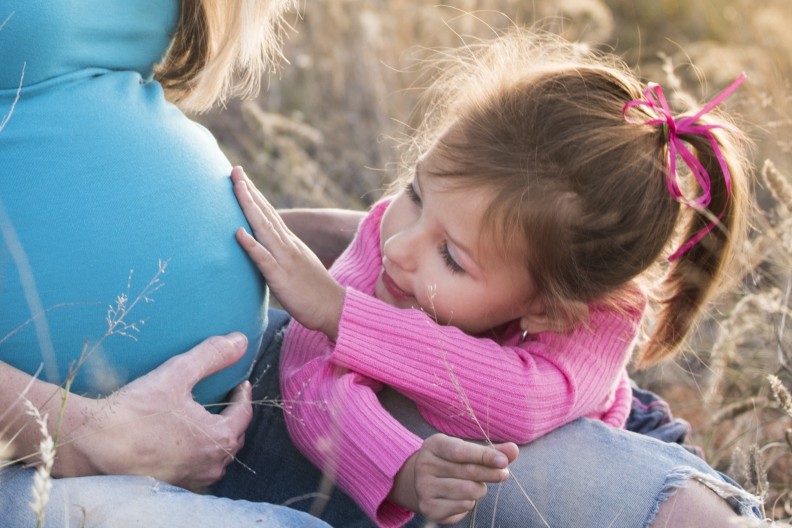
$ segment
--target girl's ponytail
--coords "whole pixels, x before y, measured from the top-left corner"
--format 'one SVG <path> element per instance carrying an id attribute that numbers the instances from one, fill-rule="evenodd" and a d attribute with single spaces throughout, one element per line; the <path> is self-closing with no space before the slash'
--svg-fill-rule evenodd
<path id="1" fill-rule="evenodd" d="M 682 245 L 669 257 L 670 266 L 661 286 L 662 298 L 653 331 L 639 358 L 639 367 L 655 364 L 672 355 L 684 340 L 697 316 L 718 285 L 727 274 L 734 254 L 734 248 L 739 246 L 745 231 L 748 202 L 747 162 L 739 154 L 736 142 L 742 140 L 735 129 L 708 114 L 744 81 L 744 74 L 694 116 L 676 118 L 672 116 L 661 90 L 657 85 L 649 85 L 646 100 L 634 101 L 625 106 L 625 114 L 631 107 L 642 106 L 649 107 L 661 116 L 645 123 L 662 126 L 667 142 L 667 190 L 682 204 L 688 206 L 688 213 L 681 216 L 685 221 Z M 702 194 L 692 199 L 687 199 L 681 191 L 676 172 L 677 157 L 682 159 L 695 177 Z"/>

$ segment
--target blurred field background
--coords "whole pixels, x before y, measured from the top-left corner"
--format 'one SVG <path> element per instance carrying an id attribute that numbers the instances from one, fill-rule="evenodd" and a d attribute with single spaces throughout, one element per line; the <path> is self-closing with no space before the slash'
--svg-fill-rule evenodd
<path id="1" fill-rule="evenodd" d="M 790 291 L 792 284 L 792 51 L 792 11 L 788 0 L 659 0 L 460 0 L 451 7 L 424 0 L 312 0 L 291 18 L 295 30 L 289 34 L 284 52 L 287 62 L 257 100 L 230 103 L 227 109 L 199 117 L 214 132 L 231 160 L 242 165 L 278 207 L 313 206 L 364 209 L 378 198 L 399 167 L 395 140 L 408 132 L 419 89 L 415 84 L 420 60 L 430 48 L 460 45 L 465 39 L 491 36 L 494 29 L 540 22 L 544 28 L 589 45 L 611 49 L 640 71 L 642 79 L 657 81 L 680 96 L 705 101 L 745 71 L 749 81 L 725 105 L 736 114 L 755 144 L 757 210 L 752 237 L 744 250 L 744 276 L 735 277 L 737 285 L 720 300 L 677 362 L 633 375 L 640 384 L 665 396 L 676 415 L 692 423 L 691 442 L 704 448 L 709 462 L 765 498 L 766 516 L 779 521 L 792 519 L 792 400 L 784 388 L 792 387 L 792 343 Z M 768 375 L 781 381 L 773 391 Z"/>

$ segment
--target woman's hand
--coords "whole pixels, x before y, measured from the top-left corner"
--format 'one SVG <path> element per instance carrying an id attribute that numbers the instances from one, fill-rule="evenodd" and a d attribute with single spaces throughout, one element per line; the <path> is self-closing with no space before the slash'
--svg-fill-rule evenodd
<path id="1" fill-rule="evenodd" d="M 295 235 L 290 231 L 274 208 L 252 184 L 240 167 L 235 167 L 231 175 L 237 199 L 253 231 L 255 238 L 242 228 L 237 231 L 237 240 L 265 277 L 272 292 L 287 312 L 307 328 L 323 332 L 332 340 L 336 340 L 345 294 L 345 290 L 329 273 L 316 255 Z"/>
<path id="2" fill-rule="evenodd" d="M 407 460 L 397 475 L 388 499 L 439 524 L 453 524 L 463 519 L 474 506 L 476 501 L 487 494 L 486 483 L 497 483 L 505 480 L 509 477 L 508 465 L 518 457 L 518 447 L 512 443 L 484 446 L 438 433 L 426 439 L 420 449 Z"/>
<path id="3" fill-rule="evenodd" d="M 247 340 L 242 334 L 235 333 L 209 338 L 188 352 L 174 357 L 156 369 L 132 382 L 106 398 L 95 400 L 69 395 L 66 403 L 71 409 L 72 424 L 64 424 L 65 442 L 58 450 L 58 458 L 62 459 L 58 476 L 105 474 L 125 474 L 146 475 L 193 490 L 201 489 L 218 480 L 224 475 L 226 467 L 243 445 L 245 431 L 252 417 L 251 388 L 247 380 L 236 388 L 227 407 L 218 414 L 212 414 L 192 399 L 192 389 L 197 382 L 239 360 L 247 349 Z M 75 416 L 73 405 L 82 410 Z"/>

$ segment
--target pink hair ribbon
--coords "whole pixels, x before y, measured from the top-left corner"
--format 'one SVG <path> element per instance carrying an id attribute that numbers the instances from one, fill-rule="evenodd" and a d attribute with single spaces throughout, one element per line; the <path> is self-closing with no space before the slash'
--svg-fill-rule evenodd
<path id="1" fill-rule="evenodd" d="M 713 109 L 736 90 L 745 80 L 746 76 L 743 72 L 737 79 L 694 115 L 674 118 L 661 87 L 655 83 L 649 83 L 644 92 L 645 99 L 629 101 L 623 108 L 624 119 L 631 123 L 651 125 L 662 125 L 667 131 L 669 141 L 666 181 L 669 193 L 680 203 L 699 210 L 707 207 L 711 200 L 711 183 L 709 174 L 699 160 L 693 155 L 679 136 L 689 134 L 705 136 L 709 140 L 716 158 L 720 164 L 727 192 L 727 202 L 731 192 L 731 176 L 719 146 L 711 130 L 725 126 L 717 124 L 702 124 L 697 122 L 701 117 Z M 698 197 L 688 200 L 680 190 L 676 166 L 678 154 L 693 173 L 703 192 Z M 723 210 L 716 218 L 687 241 L 667 259 L 673 261 L 687 252 L 717 225 L 724 213 Z M 659 117 L 642 122 L 630 119 L 627 113 L 629 109 L 640 106 L 646 107 L 657 113 Z"/>

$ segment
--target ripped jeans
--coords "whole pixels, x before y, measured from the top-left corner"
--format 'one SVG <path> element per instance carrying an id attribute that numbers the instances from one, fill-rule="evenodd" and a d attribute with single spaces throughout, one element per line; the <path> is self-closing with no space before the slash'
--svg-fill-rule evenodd
<path id="1" fill-rule="evenodd" d="M 735 485 L 731 480 L 712 469 L 706 462 L 681 445 L 689 428 L 685 422 L 673 418 L 651 393 L 636 391 L 631 426 L 644 434 L 615 429 L 595 420 L 579 419 L 521 448 L 519 457 L 510 467 L 512 477 L 502 484 L 490 485 L 487 496 L 477 505 L 475 526 L 509 528 L 540 527 L 567 528 L 635 528 L 649 526 L 660 504 L 691 478 L 698 480 L 724 497 L 734 509 L 749 518 L 759 519 L 758 500 Z M 339 528 L 370 528 L 375 526 L 348 497 L 330 483 L 289 441 L 281 408 L 272 406 L 257 406 L 254 427 L 249 428 L 244 448 L 237 456 L 242 463 L 232 463 L 225 478 L 211 489 L 214 494 L 254 501 L 266 500 L 308 511 Z M 283 335 L 278 334 L 263 352 L 251 378 L 254 388 L 253 401 L 279 400 L 280 396 L 277 379 L 279 345 Z M 427 437 L 435 432 L 421 417 L 411 402 L 394 391 L 385 391 L 380 400 L 396 418 L 420 436 Z M 271 310 L 269 315 L 272 327 L 283 321 L 281 312 Z M 413 528 L 432 525 L 416 516 L 407 526 Z M 455 527 L 469 527 L 471 520 L 467 517 Z M 261 446 L 278 446 L 277 450 Z"/>
<path id="2" fill-rule="evenodd" d="M 486 497 L 479 501 L 476 511 L 476 526 L 531 527 L 614 527 L 633 528 L 649 526 L 662 503 L 690 479 L 695 479 L 725 498 L 734 510 L 747 517 L 759 518 L 758 500 L 738 487 L 732 480 L 709 467 L 705 461 L 678 444 L 661 441 L 647 435 L 615 429 L 597 420 L 579 419 L 521 448 L 519 457 L 510 467 L 511 477 L 503 483 L 490 486 Z M 394 409 L 394 403 L 390 400 L 385 405 L 404 423 L 408 423 L 421 437 L 433 433 L 428 425 L 411 422 L 412 412 L 402 415 Z M 466 518 L 456 527 L 468 527 L 470 520 Z M 399 407 L 407 406 L 405 402 L 398 402 Z"/>
<path id="3" fill-rule="evenodd" d="M 614 429 L 594 420 L 579 419 L 522 448 L 518 459 L 511 467 L 512 478 L 492 487 L 476 508 L 476 527 L 633 528 L 648 526 L 662 502 L 693 477 L 727 499 L 736 511 L 757 519 L 759 502 L 677 443 L 685 430 L 654 405 L 644 405 L 649 414 L 632 413 L 645 433 L 662 431 L 664 441 L 642 434 Z M 143 477 L 105 476 L 55 480 L 47 513 L 46 527 L 101 527 L 120 528 L 131 526 L 179 528 L 264 526 L 272 528 L 327 526 L 297 510 L 309 512 L 338 528 L 368 528 L 375 526 L 349 498 L 323 478 L 322 474 L 291 445 L 280 406 L 257 404 L 244 446 L 222 480 L 203 496 Z M 0 527 L 5 528 L 29 528 L 36 525 L 30 506 L 33 470 L 16 465 L 0 471 Z M 277 368 L 282 333 L 278 331 L 288 319 L 283 312 L 271 310 L 269 327 L 262 351 L 250 379 L 254 386 L 253 401 L 280 400 Z M 383 404 L 403 423 L 423 437 L 433 433 L 408 400 L 391 391 L 382 395 Z M 418 516 L 407 525 L 414 528 L 428 524 Z M 469 517 L 456 526 L 469 527 Z"/>

